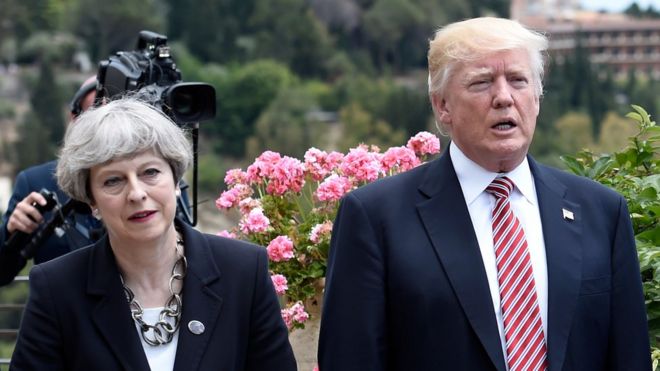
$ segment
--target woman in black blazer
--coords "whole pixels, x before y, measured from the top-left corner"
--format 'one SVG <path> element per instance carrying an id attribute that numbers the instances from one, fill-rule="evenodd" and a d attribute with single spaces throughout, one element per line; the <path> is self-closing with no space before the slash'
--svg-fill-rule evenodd
<path id="1" fill-rule="evenodd" d="M 175 219 L 178 182 L 191 162 L 192 152 L 184 132 L 161 113 L 147 104 L 131 98 L 123 98 L 86 112 L 68 129 L 57 170 L 58 184 L 72 198 L 88 203 L 103 222 L 109 233 L 96 244 L 34 267 L 30 274 L 30 294 L 10 368 L 17 370 L 296 370 L 296 364 L 268 270 L 265 249 L 243 242 L 200 233 Z"/>

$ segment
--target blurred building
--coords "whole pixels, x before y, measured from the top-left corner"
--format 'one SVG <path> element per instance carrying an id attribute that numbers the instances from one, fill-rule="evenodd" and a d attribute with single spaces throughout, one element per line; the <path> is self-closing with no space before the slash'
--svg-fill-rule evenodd
<path id="1" fill-rule="evenodd" d="M 592 63 L 608 66 L 618 76 L 627 76 L 632 70 L 637 74 L 660 79 L 660 19 L 635 19 L 624 14 L 592 12 L 580 9 L 579 0 L 511 0 L 511 17 L 530 27 L 547 34 L 550 41 L 549 52 L 560 64 L 564 57 L 574 52 L 579 45 L 588 54 Z"/>

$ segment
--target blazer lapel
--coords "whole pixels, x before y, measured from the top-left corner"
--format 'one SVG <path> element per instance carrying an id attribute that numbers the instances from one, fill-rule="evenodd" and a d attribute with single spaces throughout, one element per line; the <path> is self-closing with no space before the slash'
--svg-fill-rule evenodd
<path id="1" fill-rule="evenodd" d="M 88 275 L 89 279 L 87 292 L 96 302 L 93 307 L 91 315 L 94 323 L 112 351 L 125 370 L 148 370 L 149 366 L 134 324 L 126 298 L 122 288 L 117 266 L 106 236 L 92 247 Z"/>
<path id="2" fill-rule="evenodd" d="M 428 170 L 425 178 L 419 190 L 429 198 L 416 206 L 437 255 L 455 291 L 459 301 L 473 329 L 482 343 L 495 367 L 501 371 L 505 370 L 504 358 L 489 288 L 481 254 L 461 188 L 447 150 Z"/>
<path id="3" fill-rule="evenodd" d="M 207 347 L 221 310 L 223 299 L 220 295 L 221 289 L 220 274 L 207 241 L 203 235 L 184 223 L 180 223 L 186 247 L 186 255 L 188 263 L 188 270 L 185 280 L 183 292 L 183 311 L 179 333 L 178 346 L 174 369 L 176 371 L 188 371 L 197 370 Z M 204 329 L 200 334 L 200 326 L 194 327 L 190 325 L 191 321 L 197 321 L 203 325 Z"/>
<path id="4" fill-rule="evenodd" d="M 529 157 L 530 168 L 534 177 L 543 228 L 547 263 L 548 281 L 548 330 L 547 339 L 549 371 L 561 370 L 563 365 L 567 347 L 567 343 L 581 284 L 582 242 L 582 218 L 580 205 L 565 199 L 566 187 L 550 174 L 538 165 Z M 572 219 L 564 216 L 565 211 L 572 213 Z"/>

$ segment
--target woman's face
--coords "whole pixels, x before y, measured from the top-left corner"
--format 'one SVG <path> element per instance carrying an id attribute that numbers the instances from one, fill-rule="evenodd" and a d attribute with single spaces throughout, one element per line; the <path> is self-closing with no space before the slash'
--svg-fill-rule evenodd
<path id="1" fill-rule="evenodd" d="M 90 170 L 90 187 L 94 202 L 93 207 L 97 208 L 108 231 L 110 237 L 126 241 L 152 241 L 165 236 L 167 231 L 171 228 L 176 211 L 176 194 L 177 190 L 171 168 L 163 158 L 151 151 L 145 151 L 133 157 L 114 160 L 108 163 L 95 166 Z"/>

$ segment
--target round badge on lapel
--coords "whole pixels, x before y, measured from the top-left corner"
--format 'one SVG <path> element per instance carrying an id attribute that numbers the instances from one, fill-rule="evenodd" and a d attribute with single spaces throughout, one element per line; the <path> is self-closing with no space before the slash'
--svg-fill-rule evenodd
<path id="1" fill-rule="evenodd" d="M 190 332 L 196 335 L 200 335 L 201 334 L 205 331 L 205 327 L 203 323 L 197 320 L 193 320 L 188 323 L 188 328 Z"/>

